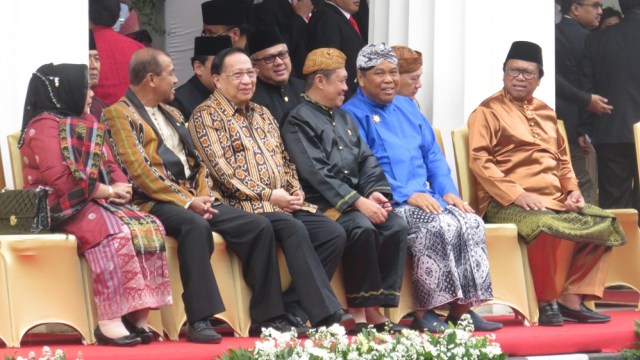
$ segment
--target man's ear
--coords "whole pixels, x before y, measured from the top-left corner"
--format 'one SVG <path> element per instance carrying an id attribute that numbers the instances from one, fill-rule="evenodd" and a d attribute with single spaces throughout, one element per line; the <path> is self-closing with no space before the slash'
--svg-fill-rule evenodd
<path id="1" fill-rule="evenodd" d="M 204 66 L 206 66 L 199 61 L 197 59 L 195 62 L 194 60 L 193 67 L 194 73 L 199 76 L 202 76 L 204 71 Z"/>

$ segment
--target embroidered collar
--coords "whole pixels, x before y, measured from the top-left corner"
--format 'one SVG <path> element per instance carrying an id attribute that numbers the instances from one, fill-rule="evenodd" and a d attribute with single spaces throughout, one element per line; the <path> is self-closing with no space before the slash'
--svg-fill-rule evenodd
<path id="1" fill-rule="evenodd" d="M 307 101 L 314 105 L 318 106 L 319 107 L 329 113 L 332 113 L 334 109 L 332 109 L 316 101 L 311 98 L 305 93 L 304 92 L 301 96 Z"/>

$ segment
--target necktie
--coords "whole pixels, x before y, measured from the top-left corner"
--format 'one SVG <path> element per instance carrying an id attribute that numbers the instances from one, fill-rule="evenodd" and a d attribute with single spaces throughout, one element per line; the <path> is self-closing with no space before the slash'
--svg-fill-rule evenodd
<path id="1" fill-rule="evenodd" d="M 348 20 L 354 28 L 357 33 L 361 36 L 361 35 L 358 24 L 357 23 L 353 17 L 354 16 L 349 16 L 349 18 Z"/>

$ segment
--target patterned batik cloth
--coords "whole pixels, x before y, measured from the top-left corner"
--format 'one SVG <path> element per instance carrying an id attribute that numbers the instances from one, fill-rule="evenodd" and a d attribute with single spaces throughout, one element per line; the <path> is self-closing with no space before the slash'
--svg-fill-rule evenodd
<path id="1" fill-rule="evenodd" d="M 138 253 L 134 250 L 131 231 L 116 215 L 103 208 L 102 215 L 109 218 L 110 226 L 118 226 L 120 230 L 107 237 L 97 245 L 85 251 L 84 255 L 92 271 L 93 292 L 99 320 L 104 320 L 117 318 L 140 309 L 152 308 L 158 308 L 172 303 L 167 263 L 165 253 L 161 251 L 143 251 Z M 160 228 L 164 234 L 162 226 L 158 220 Z"/>
<path id="2" fill-rule="evenodd" d="M 484 223 L 481 218 L 475 214 L 465 213 L 453 206 L 448 206 L 442 210 L 441 214 L 432 214 L 410 205 L 404 205 L 393 210 L 405 219 L 409 226 L 408 245 L 412 269 L 416 307 L 418 309 L 432 309 L 453 301 L 474 306 L 493 298 L 485 239 Z"/>
<path id="3" fill-rule="evenodd" d="M 493 200 L 489 202 L 485 216 L 487 221 L 493 223 L 512 223 L 517 226 L 519 235 L 523 237 L 528 244 L 532 241 L 542 232 L 558 238 L 583 243 L 590 243 L 599 245 L 618 246 L 626 244 L 626 238 L 614 215 L 593 205 L 587 204 L 581 212 L 563 212 L 551 210 L 539 211 L 528 211 L 517 205 L 501 206 Z"/>

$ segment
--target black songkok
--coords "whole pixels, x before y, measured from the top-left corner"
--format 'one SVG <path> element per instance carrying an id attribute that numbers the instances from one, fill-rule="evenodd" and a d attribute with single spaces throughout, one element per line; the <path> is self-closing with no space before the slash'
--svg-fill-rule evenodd
<path id="1" fill-rule="evenodd" d="M 248 14 L 250 3 L 245 0 L 209 0 L 201 4 L 203 24 L 208 25 L 234 25 L 236 26 L 245 24 Z"/>
<path id="2" fill-rule="evenodd" d="M 119 18 L 120 12 L 120 0 L 89 0 L 89 20 L 95 25 L 99 25 L 107 27 L 113 27 L 116 23 Z"/>
<path id="3" fill-rule="evenodd" d="M 207 36 L 200 36 L 195 38 L 194 43 L 194 57 L 201 56 L 214 56 L 224 49 L 231 48 L 232 44 L 231 40 L 229 36 L 219 36 L 215 37 Z"/>
<path id="4" fill-rule="evenodd" d="M 534 43 L 526 41 L 516 41 L 512 43 L 512 44 L 507 56 L 505 60 L 505 65 L 508 60 L 514 59 L 537 63 L 541 67 L 543 66 L 542 51 L 540 46 Z"/>
<path id="5" fill-rule="evenodd" d="M 90 28 L 89 30 L 89 50 L 97 50 L 97 49 L 93 32 Z"/>
<path id="6" fill-rule="evenodd" d="M 274 27 L 269 27 L 258 29 L 248 36 L 248 44 L 249 54 L 252 55 L 260 51 L 271 47 L 277 45 L 281 44 L 285 44 L 285 42 L 279 31 L 277 27 L 273 26 Z"/>

